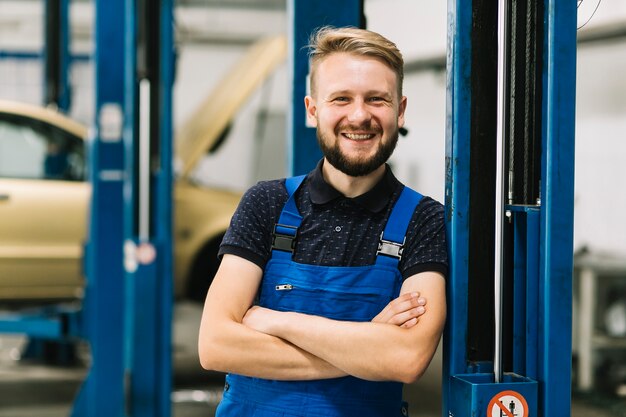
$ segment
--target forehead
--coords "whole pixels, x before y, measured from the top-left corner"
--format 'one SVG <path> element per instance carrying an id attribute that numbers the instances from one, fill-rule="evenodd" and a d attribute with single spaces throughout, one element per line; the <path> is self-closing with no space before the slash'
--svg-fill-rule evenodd
<path id="1" fill-rule="evenodd" d="M 335 91 L 352 91 L 359 92 L 371 90 L 393 93 L 397 91 L 397 75 L 383 60 L 374 57 L 357 55 L 346 53 L 334 53 L 317 63 L 314 73 L 314 80 L 316 88 L 321 95 L 331 94 Z"/>

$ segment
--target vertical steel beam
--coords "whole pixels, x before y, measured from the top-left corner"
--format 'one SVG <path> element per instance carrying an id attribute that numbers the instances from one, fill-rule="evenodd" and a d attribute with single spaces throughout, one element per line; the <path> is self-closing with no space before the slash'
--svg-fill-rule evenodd
<path id="1" fill-rule="evenodd" d="M 126 85 L 128 93 L 126 112 L 125 144 L 128 156 L 126 166 L 126 187 L 129 192 L 125 203 L 126 293 L 127 304 L 125 323 L 126 342 L 125 351 L 126 408 L 133 417 L 168 417 L 171 413 L 171 353 L 173 288 L 172 248 L 172 91 L 174 69 L 173 22 L 173 0 L 150 1 L 146 0 L 126 0 L 127 29 L 126 34 Z"/>
<path id="2" fill-rule="evenodd" d="M 571 344 L 572 298 L 573 230 L 574 183 L 574 145 L 576 45 L 576 24 L 577 14 L 576 3 L 553 0 L 546 0 L 545 17 L 543 91 L 542 194 L 540 272 L 540 332 L 539 349 L 540 409 L 544 416 L 570 416 Z"/>
<path id="3" fill-rule="evenodd" d="M 538 308 L 539 256 L 539 231 L 540 207 L 518 206 L 508 206 L 515 209 L 512 213 L 514 225 L 514 243 L 513 298 L 512 367 L 511 371 L 536 380 L 538 378 L 537 369 L 538 345 L 538 321 L 537 312 Z"/>
<path id="4" fill-rule="evenodd" d="M 540 227 L 541 209 L 527 208 L 526 213 L 526 272 L 527 276 L 526 281 L 526 326 L 525 347 L 524 349 L 526 357 L 524 375 L 538 381 L 538 361 L 539 351 L 538 347 L 539 333 L 539 318 L 537 313 L 538 309 L 539 296 L 540 240 Z"/>
<path id="5" fill-rule="evenodd" d="M 124 80 L 124 20 L 119 18 L 124 14 L 123 0 L 97 0 L 95 6 L 96 25 L 95 36 L 95 96 L 96 102 L 93 135 L 89 140 L 90 180 L 92 188 L 85 266 L 87 279 L 83 312 L 84 330 L 91 347 L 92 365 L 73 408 L 72 416 L 102 417 L 121 416 L 124 410 L 123 369 L 123 285 L 124 271 L 122 266 L 124 149 L 122 140 L 123 108 L 125 99 Z"/>
<path id="6" fill-rule="evenodd" d="M 540 67 L 542 71 L 541 100 L 541 205 L 516 208 L 514 245 L 515 263 L 515 293 L 524 295 L 514 301 L 516 307 L 513 313 L 513 369 L 539 382 L 539 394 L 537 412 L 539 416 L 570 415 L 571 343 L 571 318 L 574 157 L 574 125 L 576 38 L 576 7 L 573 3 L 545 0 L 543 10 L 543 54 Z M 474 119 L 470 109 L 477 102 L 488 99 L 483 92 L 471 91 L 475 71 L 487 71 L 490 63 L 482 62 L 479 66 L 472 63 L 472 39 L 474 9 L 483 3 L 448 0 L 448 64 L 446 170 L 446 215 L 451 263 L 448 290 L 448 318 L 444 337 L 443 416 L 447 416 L 457 398 L 451 396 L 450 377 L 456 374 L 482 372 L 468 358 L 471 346 L 467 343 L 473 336 L 468 328 L 468 308 L 469 258 L 470 184 L 474 184 L 469 164 Z"/>
<path id="7" fill-rule="evenodd" d="M 307 47 L 310 35 L 316 28 L 326 25 L 364 27 L 363 8 L 363 0 L 345 0 L 329 2 L 325 1 L 305 1 L 289 0 L 288 4 L 289 34 L 289 61 L 291 89 L 291 100 L 292 106 L 288 116 L 287 126 L 288 150 L 288 168 L 292 175 L 307 174 L 322 156 L 317 144 L 316 133 L 315 129 L 307 126 L 305 119 L 304 97 L 308 94 L 308 80 L 309 68 Z"/>
<path id="8" fill-rule="evenodd" d="M 469 223 L 469 205 L 470 143 L 471 113 L 470 106 L 471 94 L 470 85 L 472 9 L 463 0 L 448 0 L 447 94 L 446 101 L 446 173 L 445 206 L 450 265 L 447 289 L 448 311 L 443 345 L 442 416 L 448 417 L 448 404 L 453 400 L 449 397 L 450 383 L 450 376 L 466 372 L 467 366 L 467 354 L 466 356 L 468 303 L 467 290 L 468 285 Z"/>
<path id="9" fill-rule="evenodd" d="M 174 179 L 173 166 L 174 152 L 173 143 L 174 139 L 172 114 L 173 114 L 172 92 L 174 84 L 176 59 L 174 35 L 174 0 L 161 0 L 161 11 L 159 19 L 160 33 L 159 43 L 160 51 L 160 65 L 158 90 L 159 102 L 160 158 L 159 168 L 155 175 L 156 208 L 153 215 L 157 220 L 154 233 L 159 253 L 159 288 L 156 300 L 160 307 L 158 314 L 158 339 L 157 356 L 159 360 L 158 379 L 156 387 L 158 414 L 152 414 L 161 417 L 169 417 L 171 413 L 172 367 L 172 338 L 174 290 L 173 253 L 174 241 L 173 232 L 173 183 Z"/>

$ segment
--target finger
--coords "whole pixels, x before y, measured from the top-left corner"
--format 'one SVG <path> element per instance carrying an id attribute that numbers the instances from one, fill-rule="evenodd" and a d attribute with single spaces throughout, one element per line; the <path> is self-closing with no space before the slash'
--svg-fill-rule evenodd
<path id="1" fill-rule="evenodd" d="M 388 314 L 395 315 L 405 312 L 411 309 L 426 305 L 426 299 L 417 295 L 404 299 L 397 299 L 397 302 L 389 305 L 389 309 Z"/>
<path id="2" fill-rule="evenodd" d="M 410 328 L 417 324 L 418 320 L 418 319 L 414 317 L 400 326 L 400 327 L 405 328 Z"/>
<path id="3" fill-rule="evenodd" d="M 388 303 L 379 314 L 376 315 L 372 321 L 377 322 L 386 322 L 390 319 L 396 314 L 402 311 L 401 304 L 409 300 L 415 296 L 411 293 L 407 293 L 399 296 Z"/>
<path id="4" fill-rule="evenodd" d="M 400 301 L 392 306 L 391 305 L 391 310 L 395 312 L 396 314 L 407 310 L 421 306 L 426 306 L 426 300 L 424 297 L 416 296 L 417 297 L 412 297 L 406 300 Z"/>
<path id="5" fill-rule="evenodd" d="M 387 323 L 391 324 L 400 325 L 399 326 L 409 321 L 414 318 L 418 318 L 425 313 L 425 306 L 418 306 L 418 307 L 410 309 L 401 313 L 394 315 Z"/>
<path id="6" fill-rule="evenodd" d="M 393 300 L 376 316 L 371 320 L 374 322 L 388 323 L 397 315 L 419 306 L 424 306 L 426 303 L 426 299 L 417 292 L 403 294 Z"/>

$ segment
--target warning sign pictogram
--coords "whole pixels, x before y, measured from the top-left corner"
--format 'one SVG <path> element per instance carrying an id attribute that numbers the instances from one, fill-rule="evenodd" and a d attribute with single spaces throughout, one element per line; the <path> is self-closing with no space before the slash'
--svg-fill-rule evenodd
<path id="1" fill-rule="evenodd" d="M 510 390 L 503 391 L 495 395 L 491 400 L 487 408 L 487 417 L 529 417 L 528 405 L 524 397 L 520 393 Z"/>

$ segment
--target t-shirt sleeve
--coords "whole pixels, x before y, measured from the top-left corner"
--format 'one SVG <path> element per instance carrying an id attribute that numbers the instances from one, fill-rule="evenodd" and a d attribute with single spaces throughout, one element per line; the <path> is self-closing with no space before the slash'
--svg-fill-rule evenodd
<path id="1" fill-rule="evenodd" d="M 270 256 L 272 231 L 282 208 L 287 198 L 287 193 L 284 186 L 284 180 L 261 181 L 245 192 L 232 218 L 221 244 L 218 254 L 221 258 L 225 254 L 235 255 L 251 261 L 263 269 Z"/>
<path id="2" fill-rule="evenodd" d="M 404 250 L 400 268 L 404 279 L 421 272 L 438 272 L 447 277 L 448 271 L 448 254 L 447 249 L 444 210 L 443 205 L 429 197 L 424 197 L 416 209 L 409 225 L 407 233 L 407 245 Z"/>

